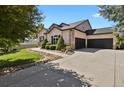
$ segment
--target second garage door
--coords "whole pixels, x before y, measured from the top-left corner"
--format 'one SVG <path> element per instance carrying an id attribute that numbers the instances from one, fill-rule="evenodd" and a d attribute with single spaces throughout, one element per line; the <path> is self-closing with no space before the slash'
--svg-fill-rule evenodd
<path id="1" fill-rule="evenodd" d="M 113 45 L 113 39 L 111 38 L 107 39 L 88 39 L 87 42 L 87 47 L 90 48 L 99 48 L 112 49 Z"/>

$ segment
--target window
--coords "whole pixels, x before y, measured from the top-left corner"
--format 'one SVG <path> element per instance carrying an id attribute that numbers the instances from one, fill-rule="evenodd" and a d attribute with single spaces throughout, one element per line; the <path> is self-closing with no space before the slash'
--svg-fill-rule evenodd
<path id="1" fill-rule="evenodd" d="M 53 41 L 53 36 L 51 36 L 51 44 L 55 43 Z"/>
<path id="2" fill-rule="evenodd" d="M 39 39 L 40 42 L 44 40 L 44 36 L 40 36 Z"/>
<path id="3" fill-rule="evenodd" d="M 53 35 L 55 36 L 51 36 L 51 43 L 53 44 L 57 44 L 58 38 L 59 40 L 60 35 Z"/>

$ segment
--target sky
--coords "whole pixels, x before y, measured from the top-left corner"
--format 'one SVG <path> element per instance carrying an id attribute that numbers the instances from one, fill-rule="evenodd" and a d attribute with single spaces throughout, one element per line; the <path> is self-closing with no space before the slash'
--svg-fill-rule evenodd
<path id="1" fill-rule="evenodd" d="M 111 27 L 115 25 L 113 22 L 108 21 L 108 20 L 103 18 L 103 17 L 99 15 L 99 10 L 98 6 L 92 5 L 41 5 L 39 6 L 38 7 L 39 11 L 42 12 L 45 18 L 44 17 L 43 23 L 45 27 L 45 28 L 49 28 L 50 25 L 54 23 L 59 24 L 63 22 L 69 24 L 67 23 L 72 23 L 78 21 L 84 20 L 87 19 L 89 20 L 91 25 L 94 30 L 96 28 Z"/>

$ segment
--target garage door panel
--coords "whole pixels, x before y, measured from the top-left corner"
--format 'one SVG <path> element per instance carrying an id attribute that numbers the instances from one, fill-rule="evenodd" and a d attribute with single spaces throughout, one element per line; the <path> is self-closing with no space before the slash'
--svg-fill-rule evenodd
<path id="1" fill-rule="evenodd" d="M 88 39 L 88 46 L 87 44 L 88 48 L 102 48 L 111 49 L 113 46 L 113 39 L 111 38 L 107 39 Z"/>
<path id="2" fill-rule="evenodd" d="M 75 49 L 78 49 L 85 48 L 85 39 L 77 38 L 75 38 Z"/>

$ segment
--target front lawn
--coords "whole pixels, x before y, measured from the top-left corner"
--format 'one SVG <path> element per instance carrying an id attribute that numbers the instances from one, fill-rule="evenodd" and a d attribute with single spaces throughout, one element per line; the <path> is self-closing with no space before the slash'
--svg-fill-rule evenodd
<path id="1" fill-rule="evenodd" d="M 16 52 L 5 54 L 0 56 L 0 68 L 8 67 L 20 65 L 30 63 L 43 59 L 44 57 L 45 56 L 41 55 L 40 54 L 29 50 L 23 49 L 21 50 L 20 50 Z"/>

